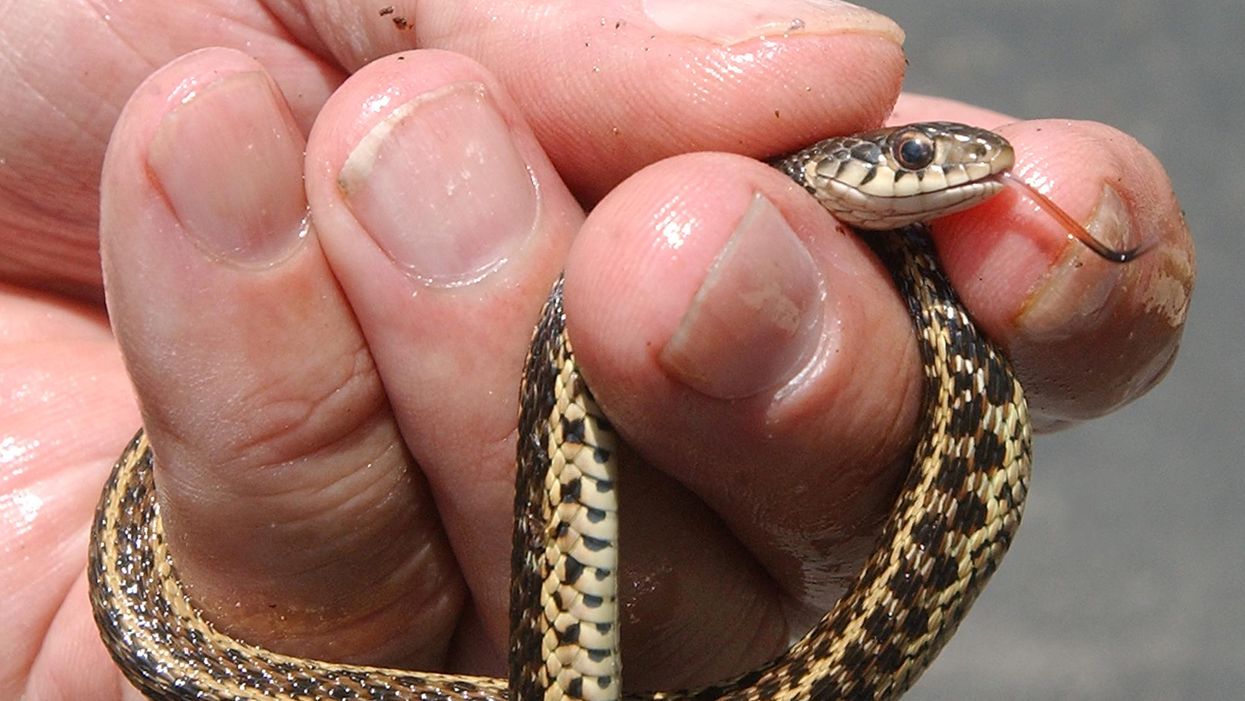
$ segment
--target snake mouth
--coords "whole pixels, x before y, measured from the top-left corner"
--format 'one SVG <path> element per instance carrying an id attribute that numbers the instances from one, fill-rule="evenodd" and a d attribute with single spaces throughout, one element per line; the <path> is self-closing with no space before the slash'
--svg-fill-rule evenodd
<path id="1" fill-rule="evenodd" d="M 926 192 L 898 195 L 881 195 L 869 193 L 834 179 L 826 184 L 827 195 L 818 199 L 833 199 L 835 216 L 843 222 L 862 229 L 881 230 L 898 228 L 971 208 L 1003 191 L 1005 170 L 999 170 L 966 182 Z"/>

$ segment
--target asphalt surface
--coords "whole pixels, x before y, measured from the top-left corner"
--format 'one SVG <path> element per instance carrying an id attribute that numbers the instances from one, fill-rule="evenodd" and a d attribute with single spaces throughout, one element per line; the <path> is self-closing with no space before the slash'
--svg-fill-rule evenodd
<path id="1" fill-rule="evenodd" d="M 1034 481 L 1024 525 L 1009 558 L 944 653 L 907 697 L 914 699 L 1208 700 L 1245 698 L 1245 346 L 1245 176 L 1228 174 L 1245 166 L 1245 8 L 1241 0 L 1183 2 L 1148 0 L 1108 3 L 1007 1 L 993 6 L 944 0 L 890 0 L 863 3 L 898 20 L 908 33 L 909 90 L 961 99 L 1024 118 L 1063 117 L 1103 121 L 1136 136 L 1166 164 L 1197 245 L 1198 279 L 1180 355 L 1168 378 L 1145 398 L 1102 420 L 1038 440 Z"/>

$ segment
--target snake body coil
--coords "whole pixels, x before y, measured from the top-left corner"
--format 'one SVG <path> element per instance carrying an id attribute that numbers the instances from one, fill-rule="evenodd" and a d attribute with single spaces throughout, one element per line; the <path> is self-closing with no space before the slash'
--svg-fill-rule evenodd
<path id="1" fill-rule="evenodd" d="M 993 133 L 949 123 L 930 123 L 829 140 L 775 163 L 842 219 L 859 227 L 898 230 L 870 236 L 913 315 L 926 377 L 922 427 L 911 470 L 875 549 L 854 586 L 813 629 L 775 660 L 736 679 L 703 689 L 626 696 L 647 701 L 728 699 L 753 701 L 893 699 L 907 689 L 951 635 L 1005 552 L 1020 521 L 1029 475 L 1031 431 L 1022 392 L 1006 361 L 977 331 L 941 272 L 923 227 L 909 224 L 970 206 L 998 190 L 992 176 L 1011 166 L 1011 147 Z M 442 675 L 336 664 L 288 657 L 226 637 L 205 621 L 181 587 L 166 547 L 153 488 L 151 449 L 141 431 L 120 457 L 102 496 L 94 524 L 89 569 L 92 603 L 103 638 L 118 664 L 134 684 L 153 699 L 332 699 L 387 700 L 512 699 L 516 701 L 607 700 L 622 696 L 616 620 L 617 518 L 615 492 L 617 439 L 580 376 L 564 329 L 560 282 L 551 294 L 536 332 L 523 381 L 512 574 L 510 680 Z"/>

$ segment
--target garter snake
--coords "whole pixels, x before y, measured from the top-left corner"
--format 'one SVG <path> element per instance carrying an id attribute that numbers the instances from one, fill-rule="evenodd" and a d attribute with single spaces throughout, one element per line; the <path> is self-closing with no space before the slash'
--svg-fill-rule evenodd
<path id="1" fill-rule="evenodd" d="M 871 557 L 852 588 L 817 625 L 780 656 L 758 669 L 706 689 L 636 694 L 627 698 L 658 700 L 892 699 L 907 689 L 948 639 L 1008 548 L 1020 519 L 1028 484 L 1031 437 L 1025 400 L 1006 360 L 976 330 L 937 264 L 922 221 L 974 205 L 999 191 L 1014 157 L 1010 145 L 995 133 L 963 125 L 936 121 L 830 139 L 773 162 L 842 221 L 860 229 L 894 230 L 867 235 L 889 270 L 914 319 L 925 375 L 923 422 L 909 475 Z M 522 384 L 512 563 L 510 680 L 362 667 L 288 657 L 225 636 L 204 619 L 183 590 L 165 543 L 153 486 L 151 448 L 141 430 L 121 455 L 102 495 L 93 526 L 89 571 L 94 616 L 110 653 L 133 684 L 154 699 L 420 699 L 425 701 L 510 698 L 516 701 L 607 700 L 622 697 L 616 614 L 616 437 L 577 370 L 563 321 L 560 280 L 552 291 L 534 336 Z"/>

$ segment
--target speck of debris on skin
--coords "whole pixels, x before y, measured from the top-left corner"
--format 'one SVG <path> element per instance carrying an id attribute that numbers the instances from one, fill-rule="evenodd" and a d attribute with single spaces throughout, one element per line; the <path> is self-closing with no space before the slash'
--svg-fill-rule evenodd
<path id="1" fill-rule="evenodd" d="M 390 5 L 391 6 L 386 6 L 379 11 L 379 16 L 383 17 L 395 12 L 394 6 Z"/>

